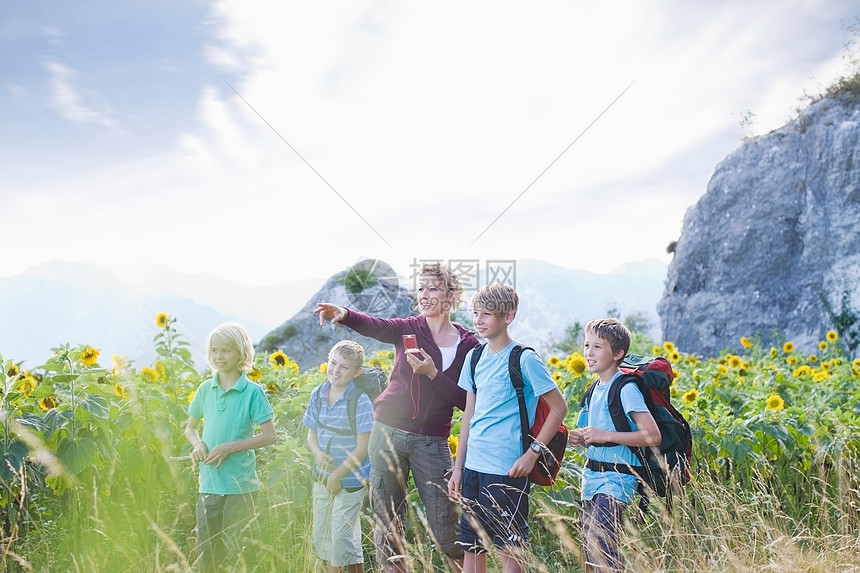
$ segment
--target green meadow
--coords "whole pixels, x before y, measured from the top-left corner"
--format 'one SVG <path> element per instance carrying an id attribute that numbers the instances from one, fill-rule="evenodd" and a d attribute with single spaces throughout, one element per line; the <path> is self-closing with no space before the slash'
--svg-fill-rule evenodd
<path id="1" fill-rule="evenodd" d="M 693 478 L 670 512 L 656 502 L 642 524 L 630 522 L 623 537 L 623 549 L 630 571 L 751 572 L 809 572 L 860 571 L 860 390 L 860 361 L 850 356 L 836 331 L 823 332 L 815 354 L 801 353 L 789 339 L 774 347 L 762 344 L 755 332 L 737 342 L 742 351 L 703 359 L 668 342 L 656 344 L 637 334 L 632 351 L 668 357 L 676 372 L 672 400 L 690 422 L 694 433 Z M 191 450 L 182 435 L 192 392 L 209 373 L 193 363 L 175 318 L 159 314 L 153 344 L 158 358 L 150 365 L 137 365 L 87 346 L 58 346 L 42 365 L 26 369 L 11 356 L 0 357 L 3 369 L 0 483 L 1 570 L 44 572 L 193 572 L 193 530 L 197 481 L 194 464 L 181 458 Z M 258 452 L 258 469 L 263 482 L 260 547 L 266 572 L 323 572 L 310 543 L 310 456 L 301 419 L 311 390 L 325 379 L 324 365 L 303 372 L 281 351 L 257 357 L 251 377 L 265 388 L 275 412 L 278 442 Z M 568 450 L 559 482 L 551 488 L 532 489 L 532 538 L 526 558 L 531 572 L 580 571 L 579 484 L 582 450 Z M 575 352 L 565 356 L 543 356 L 570 406 L 567 424 L 573 425 L 589 377 L 582 356 Z M 430 541 L 416 496 L 410 515 L 409 532 L 413 571 L 448 571 Z M 364 521 L 367 570 L 378 570 L 371 549 L 372 516 L 368 513 Z M 367 360 L 388 370 L 394 355 L 380 351 Z M 448 443 L 457 448 L 458 423 Z M 491 555 L 491 567 L 499 568 L 497 555 Z"/>

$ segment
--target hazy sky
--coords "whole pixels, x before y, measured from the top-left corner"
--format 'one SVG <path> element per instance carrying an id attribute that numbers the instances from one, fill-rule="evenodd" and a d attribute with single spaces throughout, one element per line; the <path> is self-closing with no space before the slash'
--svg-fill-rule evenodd
<path id="1" fill-rule="evenodd" d="M 605 273 L 628 261 L 657 257 L 667 261 L 666 245 L 679 236 L 684 212 L 703 194 L 715 166 L 748 136 L 769 132 L 793 117 L 805 93 L 815 94 L 848 68 L 843 58 L 848 26 L 860 15 L 857 0 L 538 2 L 359 2 L 149 1 L 20 2 L 0 0 L 0 196 L 2 208 L 1 275 L 8 276 L 53 259 L 134 265 L 155 262 L 186 272 L 208 271 L 242 284 L 260 285 L 331 274 L 363 258 L 381 258 L 405 274 L 412 259 L 477 260 L 535 258 Z"/>

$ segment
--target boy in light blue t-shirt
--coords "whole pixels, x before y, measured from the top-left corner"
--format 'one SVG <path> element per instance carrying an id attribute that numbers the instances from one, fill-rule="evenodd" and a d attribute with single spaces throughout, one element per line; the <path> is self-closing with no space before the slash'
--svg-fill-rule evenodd
<path id="1" fill-rule="evenodd" d="M 458 384 L 467 392 L 466 406 L 462 417 L 458 451 L 448 486 L 449 496 L 462 499 L 464 509 L 459 526 L 459 543 L 465 550 L 463 572 L 486 572 L 488 543 L 500 548 L 504 572 L 515 573 L 524 570 L 520 550 L 528 538 L 529 475 L 544 444 L 552 438 L 567 412 L 567 405 L 543 362 L 534 351 L 525 351 L 520 359 L 530 426 L 534 421 L 538 398 L 543 397 L 552 410 L 531 448 L 523 453 L 519 403 L 509 374 L 509 356 L 516 343 L 508 333 L 508 327 L 516 315 L 519 298 L 513 288 L 495 283 L 477 292 L 471 303 L 476 331 L 488 343 L 477 364 L 473 381 L 470 367 L 462 368 Z M 470 364 L 472 351 L 466 356 L 465 363 Z"/>
<path id="2" fill-rule="evenodd" d="M 584 355 L 589 371 L 598 374 L 590 401 L 580 413 L 576 430 L 569 432 L 570 445 L 587 447 L 587 463 L 583 473 L 582 498 L 582 534 L 587 572 L 620 572 L 624 569 L 618 551 L 621 516 L 628 503 L 632 501 L 638 486 L 638 478 L 634 475 L 611 470 L 612 466 L 632 467 L 642 465 L 629 446 L 653 447 L 659 445 L 661 438 L 659 429 L 645 403 L 643 395 L 635 384 L 627 384 L 622 388 L 620 396 L 631 432 L 616 432 L 608 408 L 608 393 L 612 383 L 622 373 L 619 366 L 629 349 L 630 331 L 618 320 L 607 318 L 590 321 L 585 328 Z"/>

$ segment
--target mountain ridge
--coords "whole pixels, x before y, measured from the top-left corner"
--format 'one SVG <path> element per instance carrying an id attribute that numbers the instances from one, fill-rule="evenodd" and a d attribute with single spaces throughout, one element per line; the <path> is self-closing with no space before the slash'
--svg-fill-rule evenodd
<path id="1" fill-rule="evenodd" d="M 87 344 L 100 350 L 99 364 L 109 367 L 113 353 L 121 354 L 140 367 L 150 364 L 156 357 L 152 338 L 159 332 L 154 319 L 160 311 L 177 318 L 176 329 L 189 344 L 197 369 L 206 369 L 205 338 L 215 325 L 232 319 L 245 325 L 255 344 L 307 304 L 327 279 L 308 278 L 262 287 L 247 287 L 207 273 L 184 274 L 156 264 L 138 268 L 99 266 L 85 263 L 54 261 L 34 266 L 20 274 L 0 278 L 0 315 L 7 327 L 0 330 L 0 357 L 24 363 L 26 368 L 37 367 L 50 357 L 52 348 L 65 344 Z M 535 347 L 548 350 L 550 343 L 563 335 L 566 326 L 602 315 L 610 304 L 622 313 L 641 311 L 656 326 L 656 308 L 666 271 L 666 264 L 656 259 L 628 263 L 607 274 L 571 269 L 536 259 L 517 261 L 517 288 L 521 296 L 521 309 L 511 332 Z"/>

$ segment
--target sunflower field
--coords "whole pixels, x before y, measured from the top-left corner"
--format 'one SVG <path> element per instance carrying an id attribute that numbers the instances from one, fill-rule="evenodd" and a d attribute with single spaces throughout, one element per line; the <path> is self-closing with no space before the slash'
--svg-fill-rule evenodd
<path id="1" fill-rule="evenodd" d="M 638 336 L 632 352 L 666 356 L 677 376 L 671 389 L 673 401 L 689 421 L 694 433 L 693 479 L 670 511 L 656 502 L 643 522 L 627 524 L 622 549 L 630 571 L 860 571 L 860 388 L 860 361 L 848 354 L 835 331 L 824 332 L 815 354 L 802 353 L 787 339 L 777 347 L 764 347 L 756 335 L 738 340 L 742 352 L 708 359 L 685 353 L 668 341 L 657 345 Z M 62 345 L 41 366 L 26 369 L 12 357 L 0 357 L 2 376 L 0 456 L 0 522 L 2 529 L 1 571 L 194 572 L 194 506 L 197 490 L 196 467 L 185 458 L 191 449 L 183 435 L 190 398 L 209 372 L 197 368 L 172 316 L 158 314 L 153 344 L 158 358 L 148 365 L 134 365 L 118 355 L 105 359 L 96 347 Z M 324 572 L 310 542 L 310 458 L 302 418 L 311 390 L 325 380 L 325 365 L 303 372 L 288 355 L 280 351 L 258 356 L 249 377 L 265 388 L 275 412 L 278 442 L 258 451 L 258 470 L 263 481 L 260 550 L 266 572 Z M 529 571 L 581 571 L 578 503 L 582 450 L 568 450 L 558 482 L 551 488 L 532 488 L 531 540 L 526 557 Z M 574 354 L 543 357 L 569 404 L 568 425 L 573 425 L 584 389 L 591 380 L 583 356 Z M 447 571 L 424 528 L 420 504 L 412 506 L 408 531 L 414 571 Z M 367 570 L 378 571 L 371 548 L 372 515 L 366 514 L 364 525 Z M 384 351 L 368 357 L 368 363 L 390 370 L 393 353 Z M 459 426 L 457 419 L 449 443 L 455 451 Z M 490 554 L 490 568 L 499 568 L 498 556 Z"/>

